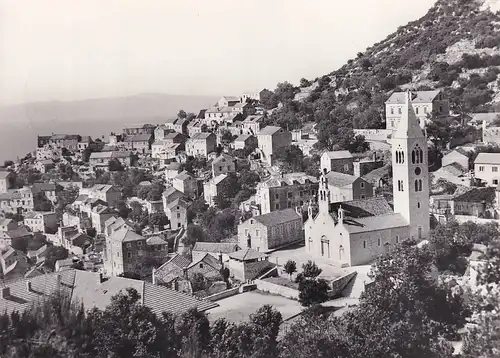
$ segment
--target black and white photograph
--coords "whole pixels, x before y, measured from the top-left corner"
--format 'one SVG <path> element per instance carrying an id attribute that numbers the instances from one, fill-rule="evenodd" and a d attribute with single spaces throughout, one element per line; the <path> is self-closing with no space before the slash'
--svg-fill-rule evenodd
<path id="1" fill-rule="evenodd" d="M 0 358 L 500 358 L 500 0 L 0 0 Z"/>

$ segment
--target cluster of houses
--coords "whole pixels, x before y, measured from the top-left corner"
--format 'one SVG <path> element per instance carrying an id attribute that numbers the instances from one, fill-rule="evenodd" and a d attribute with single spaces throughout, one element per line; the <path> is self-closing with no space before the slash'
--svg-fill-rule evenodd
<path id="1" fill-rule="evenodd" d="M 424 128 L 431 114 L 444 116 L 449 113 L 449 103 L 440 91 L 394 92 L 386 103 L 386 130 L 372 132 L 360 131 L 376 147 L 383 142 L 390 150 L 390 160 L 385 160 L 375 152 L 354 155 L 346 150 L 321 152 L 319 173 L 315 176 L 301 172 L 281 173 L 275 170 L 276 152 L 291 145 L 298 145 L 306 156 L 315 153 L 316 134 L 313 124 L 294 131 L 266 124 L 265 112 L 259 105 L 259 94 L 249 94 L 238 97 L 224 96 L 213 106 L 189 117 L 169 119 L 157 126 L 147 124 L 123 129 L 121 134 L 111 133 L 107 143 L 96 144 L 91 138 L 74 135 L 55 135 L 37 138 L 36 167 L 43 173 L 50 171 L 68 152 L 79 153 L 80 158 L 91 149 L 88 159 L 89 170 L 109 170 L 113 161 L 125 167 L 140 166 L 155 173 L 167 188 L 157 200 L 129 198 L 126 204 L 139 203 L 148 214 L 161 213 L 169 220 L 167 225 L 137 230 L 137 223 L 120 217 L 118 205 L 122 198 L 121 189 L 113 185 L 97 184 L 86 189 L 81 182 L 60 182 L 36 183 L 29 187 L 15 188 L 11 171 L 0 171 L 0 264 L 3 281 L 12 283 L 0 298 L 0 307 L 11 307 L 6 303 L 12 295 L 30 296 L 33 288 L 41 283 L 39 276 L 50 276 L 56 286 L 63 281 L 72 283 L 71 295 L 76 299 L 91 300 L 87 290 L 95 290 L 103 305 L 111 295 L 127 285 L 140 285 L 146 302 L 161 297 L 184 302 L 177 305 L 183 309 L 189 305 L 209 309 L 214 304 L 194 298 L 193 278 L 201 275 L 211 284 L 203 291 L 206 296 L 225 290 L 228 282 L 239 283 L 250 281 L 277 265 L 268 259 L 271 253 L 296 244 L 304 245 L 306 254 L 336 267 L 349 267 L 368 264 L 406 239 L 421 241 L 428 237 L 432 220 L 443 223 L 453 217 L 496 219 L 500 210 L 500 153 L 480 153 L 472 163 L 470 153 L 462 147 L 448 151 L 442 159 L 442 167 L 429 177 L 428 144 Z M 192 247 L 183 246 L 194 203 L 202 199 L 210 206 L 217 206 L 217 198 L 226 188 L 227 180 L 240 173 L 243 167 L 261 174 L 254 194 L 239 207 L 246 218 L 237 224 L 237 235 L 221 243 L 198 242 Z M 47 245 L 26 253 L 11 247 L 14 239 L 32 237 L 38 234 L 46 235 L 49 245 L 62 246 L 70 252 L 71 258 L 57 262 L 54 274 L 44 275 L 43 266 Z M 55 212 L 35 211 L 38 199 L 56 203 L 59 192 L 70 185 L 78 189 L 78 197 L 59 218 Z M 141 269 L 141 264 L 149 259 L 160 262 L 147 273 L 151 284 L 119 277 Z M 183 164 L 192 158 L 206 159 L 208 170 L 186 171 Z M 458 186 L 454 193 L 434 193 L 432 188 L 440 183 L 439 178 Z M 84 267 L 101 273 L 74 271 L 74 258 L 87 260 Z M 391 203 L 381 193 L 381 188 L 391 190 Z M 22 213 L 23 220 L 18 222 L 8 217 Z M 154 164 L 150 167 L 144 166 L 148 159 Z M 143 181 L 140 186 L 154 185 Z"/>

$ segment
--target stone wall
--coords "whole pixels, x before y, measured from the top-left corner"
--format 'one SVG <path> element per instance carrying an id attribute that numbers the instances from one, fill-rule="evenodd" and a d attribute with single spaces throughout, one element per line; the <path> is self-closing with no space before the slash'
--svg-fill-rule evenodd
<path id="1" fill-rule="evenodd" d="M 356 276 L 357 272 L 355 271 L 350 273 L 336 279 L 332 281 L 330 285 L 331 289 L 328 294 L 329 294 L 329 297 L 336 297 L 340 296 L 342 292 L 349 282 Z"/>
<path id="2" fill-rule="evenodd" d="M 355 136 L 359 135 L 363 135 L 367 141 L 390 141 L 390 137 L 392 134 L 392 130 L 384 129 L 354 129 L 354 134 Z"/>
<path id="3" fill-rule="evenodd" d="M 255 282 L 259 290 L 292 299 L 297 300 L 299 299 L 299 291 L 291 288 L 276 284 L 264 280 L 256 279 Z"/>
<path id="4" fill-rule="evenodd" d="M 230 289 L 205 297 L 205 301 L 206 300 L 213 302 L 229 297 L 230 297 L 239 293 L 239 287 L 235 287 Z"/>

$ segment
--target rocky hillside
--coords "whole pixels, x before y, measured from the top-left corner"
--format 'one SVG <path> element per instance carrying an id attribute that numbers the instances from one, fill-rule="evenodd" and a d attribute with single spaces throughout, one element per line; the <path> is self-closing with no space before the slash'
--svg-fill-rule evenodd
<path id="1" fill-rule="evenodd" d="M 266 99 L 270 108 L 277 100 L 284 104 L 282 108 L 272 114 L 271 121 L 293 128 L 309 121 L 316 121 L 320 130 L 320 146 L 327 148 L 340 143 L 348 136 L 346 128 L 374 128 L 383 127 L 384 102 L 394 90 L 413 89 L 441 89 L 450 97 L 452 110 L 457 113 L 485 112 L 500 108 L 499 76 L 500 72 L 500 11 L 500 0 L 438 0 L 425 16 L 402 27 L 382 41 L 370 47 L 336 71 L 312 81 L 303 79 L 299 88 L 288 84 L 279 84 L 277 89 Z"/>

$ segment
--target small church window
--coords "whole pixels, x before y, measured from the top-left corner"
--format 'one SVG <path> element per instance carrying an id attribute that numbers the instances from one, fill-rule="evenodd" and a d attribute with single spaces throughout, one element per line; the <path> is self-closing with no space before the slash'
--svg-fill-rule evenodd
<path id="1" fill-rule="evenodd" d="M 421 206 L 420 202 L 418 202 L 417 205 L 418 208 L 422 207 Z"/>
<path id="2" fill-rule="evenodd" d="M 366 240 L 364 240 L 363 243 L 363 248 L 366 249 Z"/>
<path id="3" fill-rule="evenodd" d="M 378 246 L 381 246 L 381 240 L 382 239 L 378 238 Z"/>
<path id="4" fill-rule="evenodd" d="M 399 235 L 396 235 L 396 242 L 398 245 L 399 241 Z"/>

